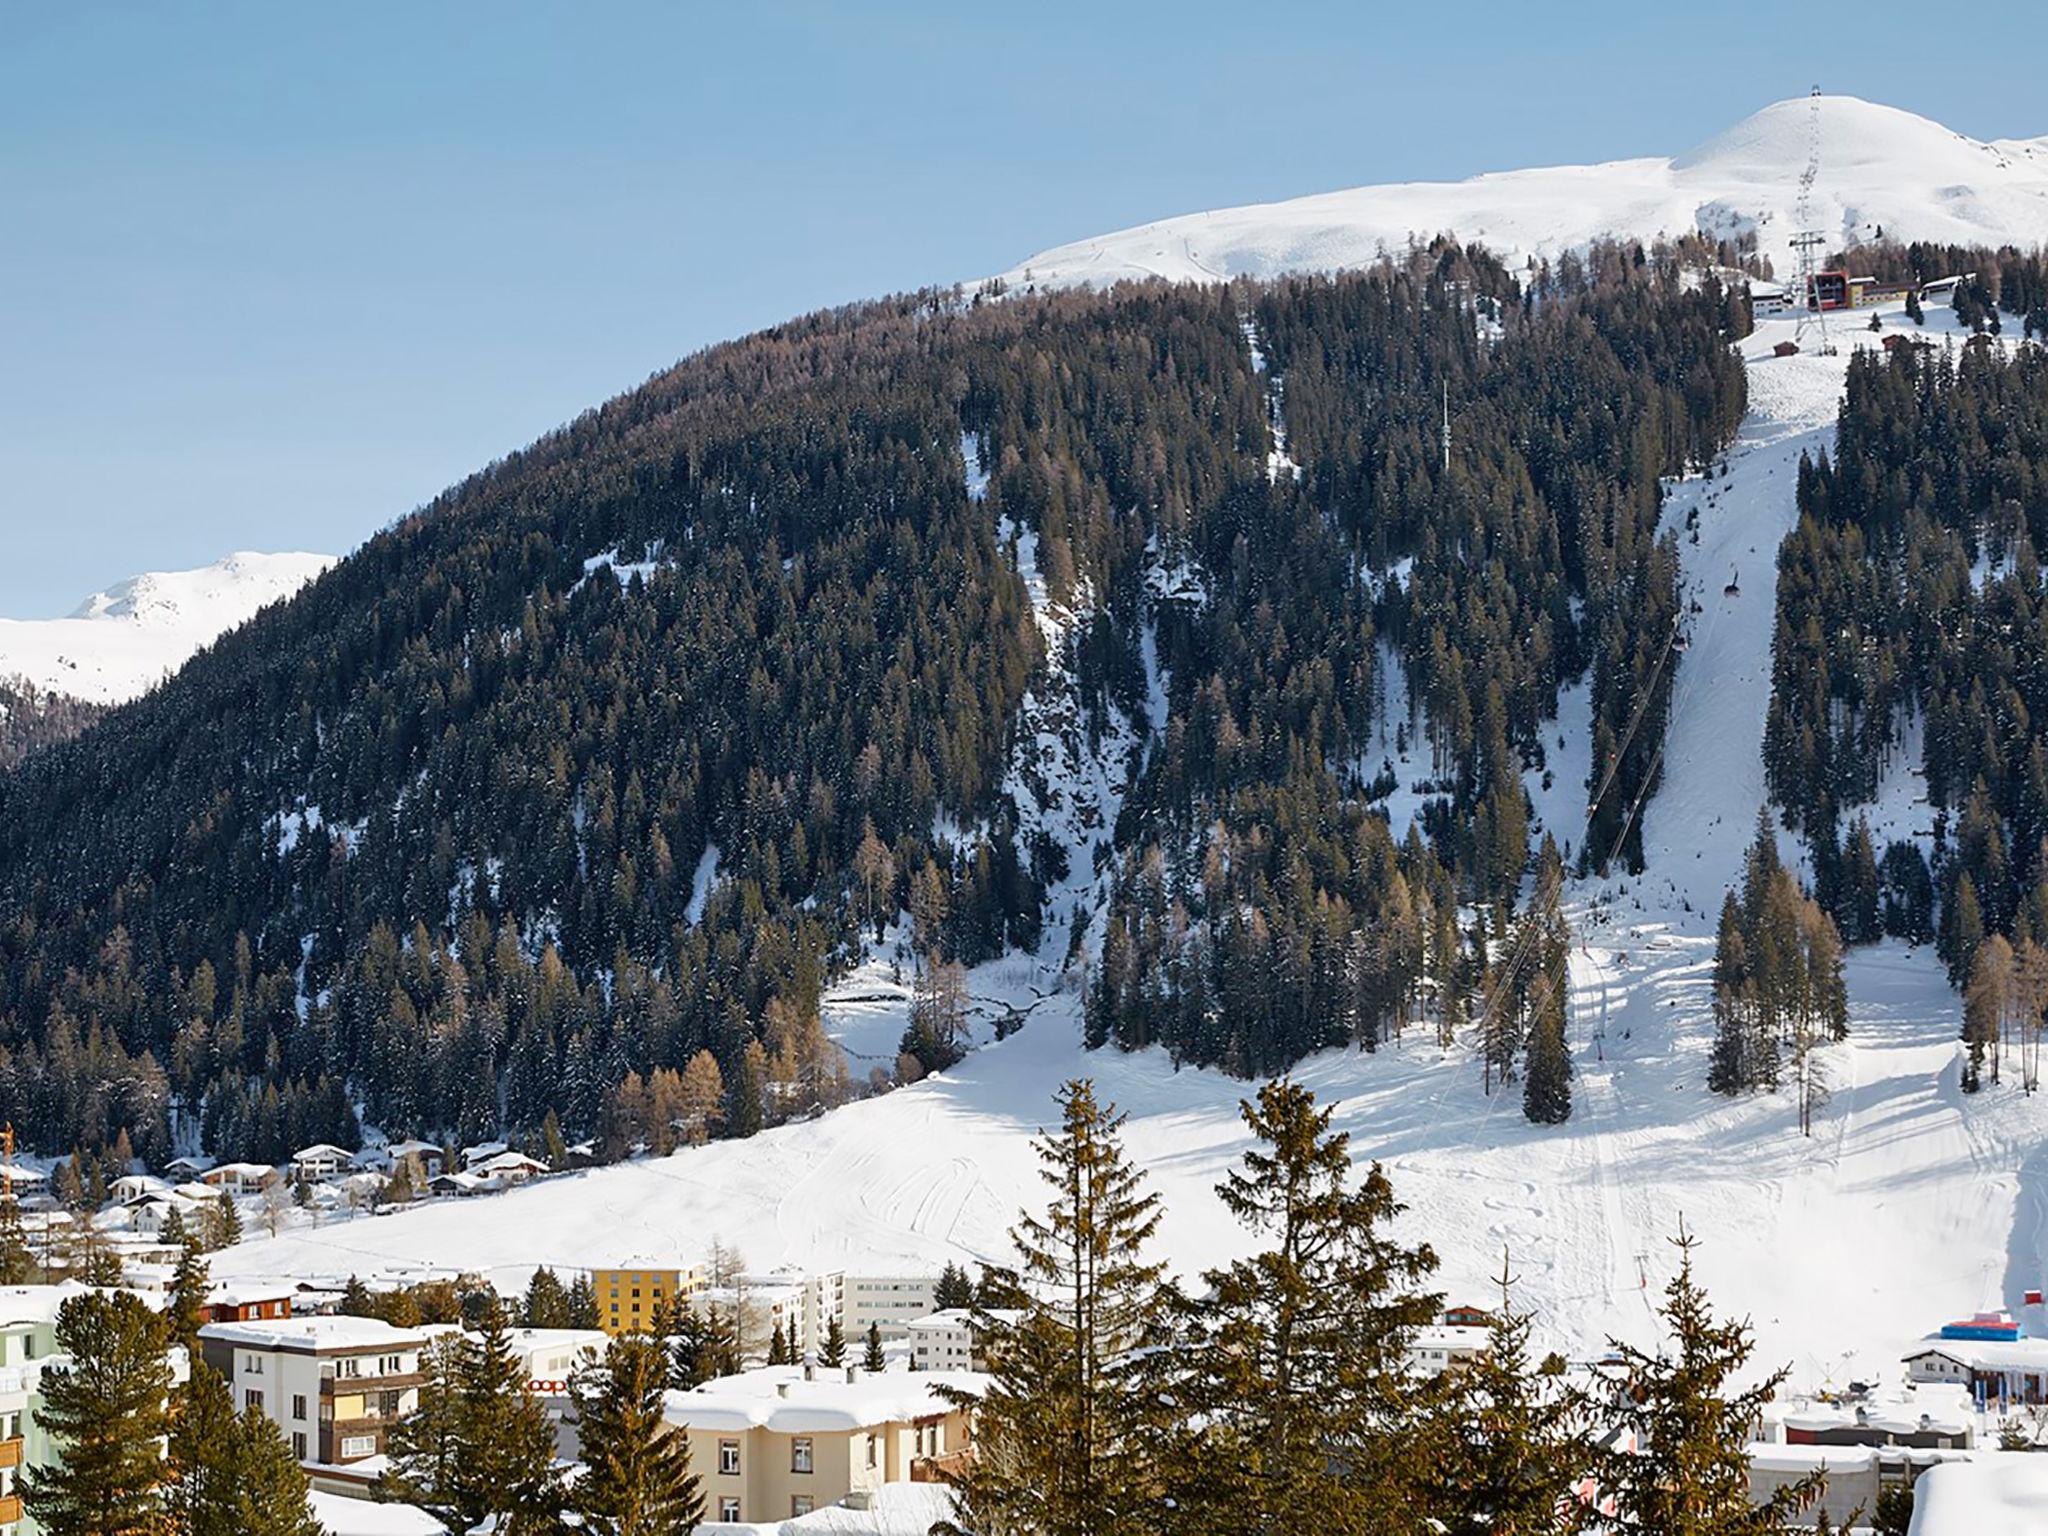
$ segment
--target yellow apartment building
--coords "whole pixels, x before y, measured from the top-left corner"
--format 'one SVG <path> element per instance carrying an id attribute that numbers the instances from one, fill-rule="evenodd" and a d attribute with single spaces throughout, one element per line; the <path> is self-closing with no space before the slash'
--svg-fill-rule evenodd
<path id="1" fill-rule="evenodd" d="M 672 1299 L 691 1297 L 707 1283 L 704 1265 L 684 1266 L 674 1262 L 649 1259 L 628 1259 L 617 1267 L 593 1267 L 591 1274 L 600 1327 L 610 1335 L 649 1331 L 661 1306 Z"/>

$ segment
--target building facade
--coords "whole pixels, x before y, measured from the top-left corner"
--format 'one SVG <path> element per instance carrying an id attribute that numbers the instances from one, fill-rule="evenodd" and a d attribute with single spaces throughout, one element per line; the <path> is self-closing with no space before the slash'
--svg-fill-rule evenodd
<path id="1" fill-rule="evenodd" d="M 842 1283 L 845 1301 L 844 1328 L 849 1339 L 859 1340 L 874 1325 L 884 1340 L 900 1340 L 908 1337 L 910 1322 L 936 1311 L 937 1276 L 927 1275 L 845 1276 Z"/>
<path id="2" fill-rule="evenodd" d="M 692 1469 L 699 1476 L 709 1521 L 770 1522 L 797 1517 L 859 1495 L 870 1495 L 884 1483 L 936 1480 L 943 1469 L 971 1450 L 971 1425 L 967 1414 L 940 1394 L 945 1385 L 977 1390 L 984 1379 L 965 1373 L 864 1373 L 858 1366 L 841 1369 L 796 1366 L 760 1368 L 667 1395 L 663 1416 L 673 1432 L 688 1436 Z"/>
<path id="3" fill-rule="evenodd" d="M 590 1273 L 597 1305 L 599 1326 L 609 1335 L 649 1331 L 662 1304 L 675 1299 L 689 1300 L 706 1285 L 703 1265 L 685 1266 L 676 1261 L 627 1260 L 618 1267 L 594 1267 Z"/>
<path id="4" fill-rule="evenodd" d="M 256 1407 L 279 1426 L 300 1462 L 343 1466 L 383 1453 L 390 1425 L 417 1408 L 425 1333 L 395 1328 L 378 1320 L 339 1315 L 209 1324 L 199 1332 L 203 1357 L 228 1380 L 237 1410 Z"/>

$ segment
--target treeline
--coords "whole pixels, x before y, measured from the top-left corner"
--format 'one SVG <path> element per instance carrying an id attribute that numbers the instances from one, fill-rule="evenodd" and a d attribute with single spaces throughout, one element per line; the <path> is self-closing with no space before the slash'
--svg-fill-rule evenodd
<path id="1" fill-rule="evenodd" d="M 1250 1234 L 1256 1251 L 1182 1288 L 1169 1279 L 1152 1242 L 1164 1211 L 1120 1146 L 1121 1117 L 1083 1081 L 1060 1093 L 1061 1124 L 1038 1142 L 1049 1203 L 1016 1226 L 1016 1264 L 991 1271 L 991 1301 L 977 1310 L 993 1373 L 985 1387 L 948 1393 L 974 1413 L 974 1455 L 956 1475 L 957 1509 L 943 1532 L 1230 1532 L 1307 1529 L 1347 1536 L 1498 1532 L 1781 1532 L 1803 1524 L 1819 1479 L 1807 1478 L 1751 1504 L 1745 1445 L 1754 1416 L 1785 1377 L 1783 1369 L 1754 1382 L 1748 1328 L 1716 1318 L 1693 1273 L 1689 1237 L 1660 1311 L 1666 1334 L 1652 1350 L 1616 1344 L 1614 1373 L 1581 1375 L 1532 1344 L 1532 1317 L 1514 1307 L 1506 1257 L 1486 1355 L 1431 1377 L 1409 1365 L 1408 1343 L 1442 1312 L 1434 1252 L 1394 1234 L 1403 1208 L 1378 1164 L 1356 1173 L 1346 1140 L 1308 1090 L 1280 1079 L 1242 1108 L 1254 1142 L 1217 1193 Z"/>
<path id="2" fill-rule="evenodd" d="M 1773 689 L 1764 744 L 1770 791 L 1815 850 L 1816 893 L 1854 939 L 1883 931 L 1936 941 L 1955 985 L 1966 983 L 1985 935 L 2048 941 L 2048 747 L 2042 737 L 2048 678 L 2041 665 L 2048 619 L 2037 554 L 2048 534 L 2048 358 L 2029 346 L 2013 353 L 1975 342 L 1953 351 L 1909 348 L 1852 358 L 1834 457 L 1801 464 L 1798 527 L 1781 548 Z M 1899 756 L 1916 738 L 1927 797 L 1935 808 L 1931 857 L 1904 840 L 1877 851 L 1853 810 L 1876 796 L 1882 774 L 1905 771 Z"/>
<path id="3" fill-rule="evenodd" d="M 1157 651 L 1172 706 L 1163 738 L 1125 806 L 1111 908 L 1089 1003 L 1089 1038 L 1134 1047 L 1160 1043 L 1187 1059 L 1256 1075 L 1340 1041 L 1370 1045 L 1425 1015 L 1447 1030 L 1461 1021 L 1482 964 L 1457 931 L 1459 903 L 1513 903 L 1529 869 L 1529 809 L 1522 775 L 1545 766 L 1540 724 L 1556 712 L 1561 684 L 1591 675 L 1595 761 L 1613 770 L 1574 856 L 1584 865 L 1640 864 L 1640 804 L 1655 788 L 1680 624 L 1675 543 L 1657 538 L 1662 476 L 1707 465 L 1732 435 L 1746 403 L 1743 369 L 1730 343 L 1749 329 L 1746 298 L 1688 278 L 1676 256 L 1610 245 L 1535 273 L 1525 289 L 1481 255 L 1437 246 L 1434 258 L 1355 277 L 1289 282 L 1247 296 L 1245 324 L 1256 339 L 1301 477 L 1258 478 L 1193 533 L 1210 577 L 1206 602 L 1158 604 Z M 1394 837 L 1375 803 L 1393 791 L 1422 790 L 1421 835 Z M 1424 784 L 1396 784 L 1392 759 L 1406 748 L 1428 763 Z M 1445 399 L 1455 424 L 1448 474 L 1438 434 Z M 1500 317 L 1497 336 L 1473 323 L 1475 309 Z"/>
<path id="4" fill-rule="evenodd" d="M 1250 287 L 1133 287 L 992 302 L 933 292 L 817 315 L 702 353 L 455 488 L 74 741 L 39 751 L 0 781 L 0 1109 L 51 1153 L 130 1143 L 153 1162 L 187 1126 L 217 1155 L 268 1157 L 305 1138 L 353 1144 L 344 1099 L 394 1136 L 558 1135 L 617 1150 L 670 1135 L 667 1121 L 614 1099 L 711 1054 L 722 1090 L 718 1131 L 735 1135 L 861 1086 L 818 1082 L 773 1036 L 811 1038 L 825 982 L 908 907 L 922 962 L 969 964 L 1040 940 L 1046 886 L 1067 876 L 1067 849 L 1005 793 L 1020 700 L 1048 665 L 1067 670 L 1089 720 L 1145 719 L 1154 663 L 1169 711 L 1118 829 L 1121 892 L 1158 848 L 1188 927 L 1177 969 L 1216 979 L 1233 909 L 1256 927 L 1245 953 L 1287 955 L 1415 913 L 1426 955 L 1403 929 L 1374 985 L 1381 1029 L 1425 1005 L 1411 976 L 1444 976 L 1454 902 L 1511 899 L 1528 860 L 1523 772 L 1542 764 L 1537 729 L 1564 680 L 1590 672 L 1603 752 L 1643 716 L 1580 858 L 1640 857 L 1624 811 L 1649 790 L 1669 690 L 1677 557 L 1655 539 L 1659 474 L 1710 460 L 1742 412 L 1742 297 L 1683 281 L 1677 254 L 1611 246 L 1516 282 L 1488 256 L 1441 241 L 1359 274 Z M 1327 988 L 1303 1003 L 1130 998 L 1097 1038 L 1174 1039 L 1185 1054 L 1257 1071 L 1347 1033 Z M 1436 779 L 1421 844 L 1394 853 L 1362 823 L 1402 734 L 1427 745 Z M 1079 615 L 1067 653 L 1047 657 L 1012 541 L 1030 535 L 1048 599 Z M 1124 894 L 1112 916 L 1138 975 L 1165 965 Z M 1268 475 L 1272 390 L 1281 386 L 1299 478 Z M 1146 582 L 1167 561 L 1196 571 L 1206 600 L 1158 599 Z M 1452 472 L 1440 472 L 1435 423 L 1447 388 L 1457 428 Z M 1228 848 L 1213 894 L 1191 877 L 1215 844 Z M 1396 667 L 1414 703 L 1407 720 L 1384 718 Z M 1254 371 L 1247 320 L 1269 361 Z"/>
<path id="5" fill-rule="evenodd" d="M 1720 915 L 1715 955 L 1713 1005 L 1716 1032 L 1707 1082 L 1713 1091 L 1728 1095 L 1777 1089 L 1785 1076 L 1793 1083 L 1801 1134 L 1810 1134 L 1815 1116 L 1826 1103 L 1828 1083 L 1818 1052 L 1822 1045 L 1847 1038 L 1848 1018 L 1842 939 L 1832 918 L 1806 892 L 1781 858 L 1768 810 L 1762 810 L 1747 858 L 1742 891 L 1728 891 Z"/>
<path id="6" fill-rule="evenodd" d="M 60 692 L 42 689 L 25 679 L 0 676 L 0 773 L 13 768 L 33 752 L 50 745 L 71 739 L 106 712 L 104 707 Z"/>

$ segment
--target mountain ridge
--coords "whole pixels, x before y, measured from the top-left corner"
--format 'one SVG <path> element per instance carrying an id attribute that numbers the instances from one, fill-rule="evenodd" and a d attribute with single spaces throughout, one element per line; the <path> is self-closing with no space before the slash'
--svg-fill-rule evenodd
<path id="1" fill-rule="evenodd" d="M 1010 286 L 1100 284 L 1141 277 L 1212 281 L 1354 267 L 1438 233 L 1485 245 L 1514 270 L 1605 238 L 1649 241 L 1698 233 L 1715 239 L 1751 237 L 1781 275 L 1788 270 L 1798 184 L 1807 160 L 1814 101 L 1819 103 L 1821 153 L 1811 221 L 1838 249 L 1885 236 L 1967 245 L 2048 243 L 2048 138 L 1977 141 L 1917 114 L 1850 96 L 1825 95 L 1774 102 L 1678 155 L 1488 172 L 1454 182 L 1398 182 L 1171 217 L 1047 248 L 1000 275 Z"/>

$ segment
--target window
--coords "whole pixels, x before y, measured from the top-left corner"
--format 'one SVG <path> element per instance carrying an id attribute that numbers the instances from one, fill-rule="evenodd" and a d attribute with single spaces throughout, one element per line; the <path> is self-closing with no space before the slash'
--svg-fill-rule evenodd
<path id="1" fill-rule="evenodd" d="M 303 1421 L 307 1418 L 307 1398 L 302 1394 L 294 1394 L 292 1400 L 292 1418 Z"/>
<path id="2" fill-rule="evenodd" d="M 800 1517 L 812 1513 L 814 1507 L 813 1500 L 810 1496 L 802 1495 L 792 1495 L 791 1512 L 793 1517 Z"/>
<path id="3" fill-rule="evenodd" d="M 340 1458 L 344 1460 L 358 1459 L 372 1455 L 376 1450 L 376 1440 L 374 1435 L 344 1436 L 341 1442 Z"/>
<path id="4" fill-rule="evenodd" d="M 725 1497 L 720 1500 L 720 1513 L 719 1518 L 722 1523 L 738 1523 L 741 1519 L 741 1505 L 738 1497 Z"/>
<path id="5" fill-rule="evenodd" d="M 719 1445 L 719 1472 L 723 1475 L 737 1475 L 740 1470 L 740 1449 L 739 1442 L 735 1440 L 720 1440 Z"/>
<path id="6" fill-rule="evenodd" d="M 263 1374 L 264 1368 L 263 1356 L 252 1353 L 244 1355 L 244 1373 L 258 1375 Z"/>
<path id="7" fill-rule="evenodd" d="M 866 1438 L 866 1465 L 870 1468 L 877 1467 L 878 1451 L 878 1437 L 871 1431 Z"/>
<path id="8" fill-rule="evenodd" d="M 810 1437 L 793 1437 L 792 1442 L 792 1472 L 798 1474 L 810 1474 L 813 1470 L 813 1443 Z"/>
<path id="9" fill-rule="evenodd" d="M 336 1362 L 336 1375 L 342 1378 L 353 1379 L 360 1377 L 362 1361 L 357 1357 L 343 1357 Z"/>
<path id="10" fill-rule="evenodd" d="M 381 1361 L 381 1374 L 392 1375 L 403 1373 L 404 1366 L 402 1357 L 398 1355 L 389 1355 L 383 1357 Z"/>
<path id="11" fill-rule="evenodd" d="M 302 1432 L 294 1432 L 291 1437 L 292 1452 L 295 1458 L 301 1461 L 307 1460 L 308 1450 L 307 1436 Z"/>
<path id="12" fill-rule="evenodd" d="M 258 1411 L 262 1411 L 264 1400 L 263 1394 L 259 1389 L 245 1389 L 244 1400 L 245 1409 L 252 1408 Z"/>

